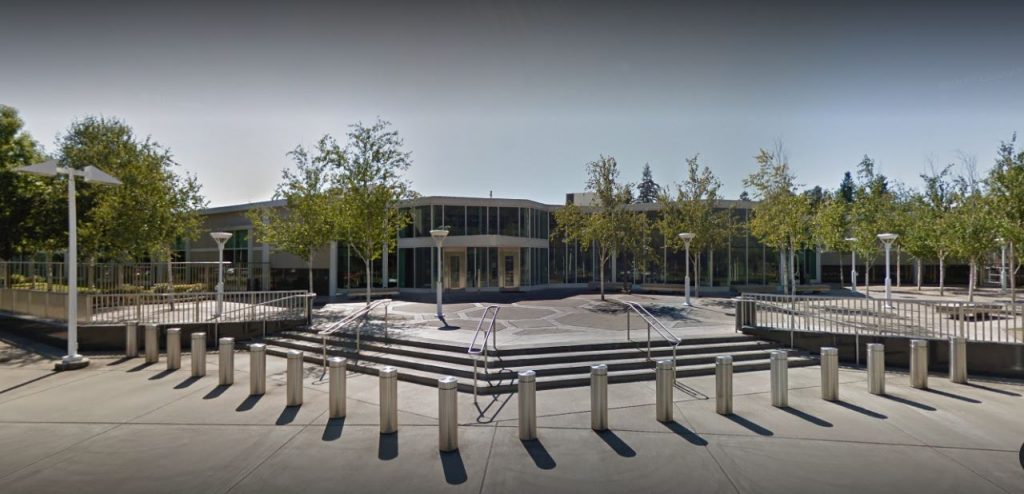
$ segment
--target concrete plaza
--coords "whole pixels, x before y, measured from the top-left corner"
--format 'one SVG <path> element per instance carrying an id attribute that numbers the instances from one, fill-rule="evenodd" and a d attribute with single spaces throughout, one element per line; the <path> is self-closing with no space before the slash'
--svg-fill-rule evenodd
<path id="1" fill-rule="evenodd" d="M 268 393 L 260 398 L 248 396 L 248 354 L 236 354 L 235 386 L 217 387 L 217 354 L 208 355 L 208 376 L 198 379 L 189 378 L 189 355 L 183 355 L 182 369 L 168 373 L 163 360 L 147 367 L 141 358 L 96 357 L 86 370 L 58 373 L 50 370 L 60 350 L 9 339 L 0 348 L 0 486 L 6 492 L 612 492 L 656 490 L 682 492 L 1024 492 L 1024 471 L 1018 454 L 1024 440 L 1024 384 L 975 380 L 969 385 L 953 385 L 941 375 L 931 375 L 931 391 L 909 388 L 907 374 L 890 371 L 886 397 L 867 394 L 864 371 L 841 369 L 840 403 L 821 401 L 817 366 L 790 370 L 790 409 L 770 406 L 768 372 L 749 372 L 735 375 L 735 416 L 720 416 L 714 412 L 714 377 L 680 379 L 675 392 L 675 422 L 666 425 L 655 421 L 653 381 L 609 386 L 611 432 L 597 434 L 590 429 L 589 389 L 577 388 L 537 392 L 539 441 L 521 442 L 517 435 L 517 396 L 481 396 L 477 405 L 471 395 L 459 394 L 460 450 L 444 455 L 437 451 L 437 390 L 399 381 L 399 433 L 385 437 L 379 434 L 377 377 L 349 373 L 347 419 L 328 420 L 326 385 L 319 381 L 321 369 L 307 364 L 303 406 L 285 408 L 284 359 L 268 357 Z"/>

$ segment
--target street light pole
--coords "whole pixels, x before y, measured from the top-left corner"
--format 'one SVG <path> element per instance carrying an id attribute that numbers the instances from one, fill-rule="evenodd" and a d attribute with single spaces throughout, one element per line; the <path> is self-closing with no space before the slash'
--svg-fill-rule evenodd
<path id="1" fill-rule="evenodd" d="M 692 307 L 690 296 L 690 280 L 689 267 L 690 263 L 689 254 L 690 243 L 696 234 L 687 232 L 688 233 L 679 233 L 679 238 L 683 240 L 685 244 L 685 276 L 684 280 L 685 286 L 685 296 L 686 300 L 685 304 Z"/>
<path id="2" fill-rule="evenodd" d="M 892 308 L 891 299 L 891 289 L 890 266 L 891 244 L 898 238 L 898 234 L 888 233 L 883 233 L 876 236 L 884 243 L 885 247 L 886 264 L 885 271 L 885 292 L 886 308 Z"/>
<path id="3" fill-rule="evenodd" d="M 66 260 L 68 285 L 67 318 L 67 353 L 55 367 L 59 370 L 69 370 L 82 368 L 88 366 L 89 360 L 78 353 L 77 308 L 78 295 L 77 278 L 77 224 L 76 183 L 77 177 L 82 176 L 87 182 L 111 185 L 120 185 L 121 181 L 90 165 L 81 170 L 61 165 L 56 159 L 16 169 L 17 172 L 48 177 L 66 174 L 68 182 L 67 190 L 68 196 L 68 247 Z"/>
<path id="4" fill-rule="evenodd" d="M 444 323 L 444 317 L 442 305 L 442 288 L 443 269 L 442 246 L 445 239 L 449 233 L 447 229 L 440 228 L 431 230 L 430 233 L 434 241 L 438 251 L 437 258 L 437 278 L 436 289 L 437 317 Z"/>
<path id="5" fill-rule="evenodd" d="M 226 232 L 211 232 L 210 235 L 216 242 L 218 246 L 218 282 L 216 286 L 216 300 L 215 317 L 219 318 L 223 312 L 223 297 L 224 289 L 223 270 L 224 258 L 223 260 L 224 247 L 227 241 L 232 237 L 232 233 Z"/>
<path id="6" fill-rule="evenodd" d="M 856 259 L 856 253 L 854 243 L 858 240 L 854 237 L 850 237 L 845 239 L 845 240 L 851 244 L 851 269 L 850 273 L 851 279 L 851 287 L 853 292 L 857 292 L 857 282 Z"/>

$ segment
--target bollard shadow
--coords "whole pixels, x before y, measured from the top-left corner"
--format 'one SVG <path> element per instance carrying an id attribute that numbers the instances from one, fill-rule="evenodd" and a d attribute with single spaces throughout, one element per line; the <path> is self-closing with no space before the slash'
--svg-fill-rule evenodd
<path id="1" fill-rule="evenodd" d="M 380 434 L 378 442 L 378 459 L 384 461 L 388 461 L 398 457 L 399 451 L 398 432 L 387 434 Z"/>
<path id="2" fill-rule="evenodd" d="M 210 391 L 205 395 L 203 397 L 204 400 L 214 399 L 220 396 L 231 387 L 228 385 L 218 385 Z"/>
<path id="3" fill-rule="evenodd" d="M 873 418 L 880 419 L 888 419 L 887 415 L 882 414 L 859 406 L 842 400 L 837 400 L 832 403 L 852 411 L 854 411 Z M 884 396 L 888 397 L 888 395 L 879 395 Z"/>
<path id="4" fill-rule="evenodd" d="M 150 377 L 149 380 L 158 380 L 163 378 L 174 373 L 178 369 L 166 369 L 159 372 Z"/>
<path id="5" fill-rule="evenodd" d="M 679 423 L 673 420 L 673 421 L 663 423 L 664 426 L 677 435 L 687 440 L 692 444 L 699 446 L 704 446 L 709 445 L 707 441 L 695 432 L 691 431 Z"/>
<path id="6" fill-rule="evenodd" d="M 630 458 L 635 457 L 637 453 L 617 435 L 612 430 L 606 430 L 602 431 L 595 431 L 597 435 L 619 455 L 623 457 Z"/>
<path id="7" fill-rule="evenodd" d="M 263 395 L 250 395 L 236 408 L 236 412 L 242 412 L 247 411 L 253 409 L 256 404 L 262 399 Z"/>
<path id="8" fill-rule="evenodd" d="M 724 417 L 745 428 L 761 436 L 773 436 L 774 434 L 772 431 L 741 416 L 734 414 L 730 414 L 724 416 Z"/>
<path id="9" fill-rule="evenodd" d="M 468 478 L 464 463 L 459 450 L 448 452 L 440 452 L 441 463 L 446 482 L 451 485 L 458 485 L 464 483 Z"/>
<path id="10" fill-rule="evenodd" d="M 124 356 L 105 365 L 108 366 L 116 366 L 134 359 L 138 357 L 130 357 Z"/>
<path id="11" fill-rule="evenodd" d="M 818 426 L 830 428 L 834 426 L 832 423 L 815 416 L 794 408 L 786 406 L 788 407 L 780 407 L 780 410 Z"/>
<path id="12" fill-rule="evenodd" d="M 332 418 L 328 420 L 322 435 L 322 441 L 333 441 L 339 439 L 343 433 L 345 421 L 345 417 L 338 418 Z"/>
<path id="13" fill-rule="evenodd" d="M 193 384 L 199 381 L 201 377 L 192 376 L 192 377 L 187 378 L 180 383 L 174 386 L 174 389 L 184 389 L 189 387 Z"/>
<path id="14" fill-rule="evenodd" d="M 282 411 L 274 424 L 279 426 L 284 425 L 292 423 L 296 417 L 302 405 L 297 405 L 295 406 L 286 406 Z"/>
<path id="15" fill-rule="evenodd" d="M 889 394 L 879 395 L 886 399 L 927 411 L 937 411 L 934 407 L 918 402 L 897 396 Z"/>
<path id="16" fill-rule="evenodd" d="M 28 385 L 39 381 L 59 374 L 58 370 L 53 372 L 31 379 L 9 387 L 4 389 L 0 390 L 0 394 L 6 393 Z"/>
<path id="17" fill-rule="evenodd" d="M 1001 389 L 986 386 L 970 382 L 964 385 L 978 389 L 984 390 L 1003 395 L 1017 397 L 1021 397 L 1021 394 Z"/>
<path id="18" fill-rule="evenodd" d="M 923 391 L 941 396 L 959 400 L 970 403 L 976 404 L 980 404 L 983 402 L 976 399 L 953 393 L 938 390 L 930 388 L 927 388 Z"/>
<path id="19" fill-rule="evenodd" d="M 156 363 L 149 363 L 143 362 L 143 363 L 136 366 L 127 370 L 126 372 L 137 372 L 145 369 L 149 367 L 158 364 Z"/>
<path id="20" fill-rule="evenodd" d="M 543 470 L 550 470 L 556 468 L 556 462 L 550 455 L 539 439 L 534 439 L 530 440 L 520 440 L 529 455 L 537 467 Z"/>

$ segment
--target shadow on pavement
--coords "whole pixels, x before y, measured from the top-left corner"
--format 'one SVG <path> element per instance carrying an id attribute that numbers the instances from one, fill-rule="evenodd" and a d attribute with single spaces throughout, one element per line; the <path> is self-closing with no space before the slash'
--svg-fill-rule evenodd
<path id="1" fill-rule="evenodd" d="M 880 395 L 880 396 L 895 402 L 911 406 L 922 410 L 929 411 L 937 411 L 934 407 L 918 402 L 897 396 L 888 394 Z"/>
<path id="2" fill-rule="evenodd" d="M 299 404 L 295 406 L 286 406 L 282 411 L 275 423 L 275 425 L 286 425 L 292 423 L 297 415 L 301 407 Z"/>
<path id="3" fill-rule="evenodd" d="M 539 439 L 535 439 L 531 440 L 521 440 L 524 447 L 537 467 L 544 470 L 550 470 L 556 468 L 556 462 L 550 455 Z"/>
<path id="4" fill-rule="evenodd" d="M 618 454 L 623 457 L 630 458 L 635 457 L 637 453 L 617 435 L 609 429 L 604 431 L 597 431 L 596 434 Z"/>
<path id="5" fill-rule="evenodd" d="M 2 390 L 0 390 L 0 394 L 6 393 L 22 387 L 39 381 L 55 375 L 60 373 L 55 371 L 48 374 L 43 375 L 26 381 L 9 387 Z"/>
<path id="6" fill-rule="evenodd" d="M 440 455 L 441 462 L 446 482 L 451 485 L 456 485 L 464 483 L 467 479 L 467 474 L 463 460 L 459 451 L 457 450 L 450 452 L 441 452 Z"/>
<path id="7" fill-rule="evenodd" d="M 187 378 L 180 383 L 175 386 L 174 385 L 174 389 L 182 389 L 190 387 L 193 384 L 197 382 L 202 378 L 194 376 L 188 378 Z"/>
<path id="8" fill-rule="evenodd" d="M 762 436 L 773 436 L 774 434 L 772 431 L 749 420 L 741 416 L 733 414 L 725 415 L 726 418 L 755 433 Z"/>
<path id="9" fill-rule="evenodd" d="M 797 417 L 818 426 L 825 427 L 833 427 L 832 423 L 815 416 L 791 407 L 780 407 L 781 410 Z"/>
<path id="10" fill-rule="evenodd" d="M 972 387 L 978 389 L 989 391 L 991 392 L 1008 396 L 1021 397 L 1021 395 L 1017 393 L 1005 390 L 990 387 L 982 385 L 975 383 L 966 383 L 966 386 Z"/>
<path id="11" fill-rule="evenodd" d="M 250 410 L 262 399 L 263 395 L 250 395 L 236 408 L 236 412 L 242 412 Z"/>
<path id="12" fill-rule="evenodd" d="M 889 419 L 886 415 L 870 410 L 864 408 L 842 400 L 838 400 L 833 402 L 835 404 L 842 407 L 865 415 L 877 419 Z M 889 397 L 889 395 L 883 395 L 881 396 Z M 894 401 L 900 401 L 898 398 Z M 908 402 L 912 404 L 917 402 Z"/>
<path id="13" fill-rule="evenodd" d="M 959 400 L 970 403 L 978 404 L 982 404 L 982 401 L 957 394 L 938 390 L 929 388 L 924 390 L 924 391 L 942 396 Z"/>
<path id="14" fill-rule="evenodd" d="M 167 369 L 162 371 L 155 374 L 148 379 L 151 380 L 158 380 L 163 378 L 175 372 L 176 371 L 171 369 Z"/>
<path id="15" fill-rule="evenodd" d="M 391 460 L 397 457 L 399 453 L 398 432 L 388 434 L 380 434 L 378 444 L 378 459 L 385 461 Z"/>
<path id="16" fill-rule="evenodd" d="M 202 397 L 207 400 L 216 398 L 220 396 L 229 389 L 230 385 L 218 385 Z"/>
<path id="17" fill-rule="evenodd" d="M 333 441 L 338 439 L 342 436 L 345 422 L 345 417 L 333 418 L 329 419 L 326 425 L 321 438 L 324 441 Z"/>
<path id="18" fill-rule="evenodd" d="M 696 433 L 688 429 L 681 424 L 675 421 L 664 423 L 663 424 L 666 428 L 695 445 L 704 446 L 708 445 L 707 441 Z"/>

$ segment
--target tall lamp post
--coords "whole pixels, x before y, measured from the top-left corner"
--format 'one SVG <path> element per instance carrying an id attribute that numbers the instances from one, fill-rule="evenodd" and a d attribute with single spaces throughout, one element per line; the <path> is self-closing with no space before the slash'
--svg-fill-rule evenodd
<path id="1" fill-rule="evenodd" d="M 696 235 L 688 232 L 678 234 L 678 237 L 684 241 L 685 245 L 685 276 L 684 280 L 685 284 L 685 288 L 686 306 L 692 306 L 690 298 L 690 285 L 689 262 L 690 264 L 689 253 L 690 243 Z"/>
<path id="2" fill-rule="evenodd" d="M 77 314 L 78 289 L 77 284 L 77 229 L 76 184 L 77 177 L 83 177 L 87 182 L 110 185 L 121 185 L 119 180 L 95 167 L 90 165 L 80 170 L 67 166 L 62 166 L 56 159 L 16 169 L 17 172 L 48 177 L 63 175 L 68 177 L 67 191 L 68 195 L 68 248 L 66 261 L 68 285 L 67 318 L 67 353 L 55 367 L 59 370 L 68 370 L 82 368 L 88 366 L 89 360 L 78 353 Z"/>
<path id="3" fill-rule="evenodd" d="M 1001 247 L 1000 279 L 1001 292 L 1005 294 L 1007 290 L 1006 263 L 1006 248 L 1007 244 L 1004 238 L 1001 237 L 996 239 Z"/>
<path id="4" fill-rule="evenodd" d="M 437 278 L 436 289 L 437 317 L 444 323 L 444 316 L 442 308 L 442 279 L 443 273 L 442 266 L 442 246 L 445 239 L 449 233 L 447 229 L 432 229 L 430 234 L 434 241 L 437 248 Z"/>
<path id="5" fill-rule="evenodd" d="M 854 237 L 849 237 L 844 240 L 851 244 L 851 269 L 850 273 L 851 279 L 851 287 L 853 292 L 857 292 L 857 282 L 856 259 L 856 255 L 855 248 L 853 245 L 858 239 Z"/>
<path id="6" fill-rule="evenodd" d="M 218 246 L 218 282 L 216 286 L 216 300 L 215 317 L 219 318 L 223 312 L 223 300 L 224 286 L 223 273 L 224 255 L 223 257 L 225 243 L 232 237 L 232 233 L 226 232 L 211 232 L 210 235 L 216 242 Z"/>
<path id="7" fill-rule="evenodd" d="M 886 261 L 885 274 L 885 290 L 886 308 L 892 308 L 891 301 L 891 289 L 890 266 L 890 256 L 892 243 L 898 238 L 898 234 L 888 233 L 877 234 L 877 238 L 883 242 L 885 246 L 885 257 Z"/>

